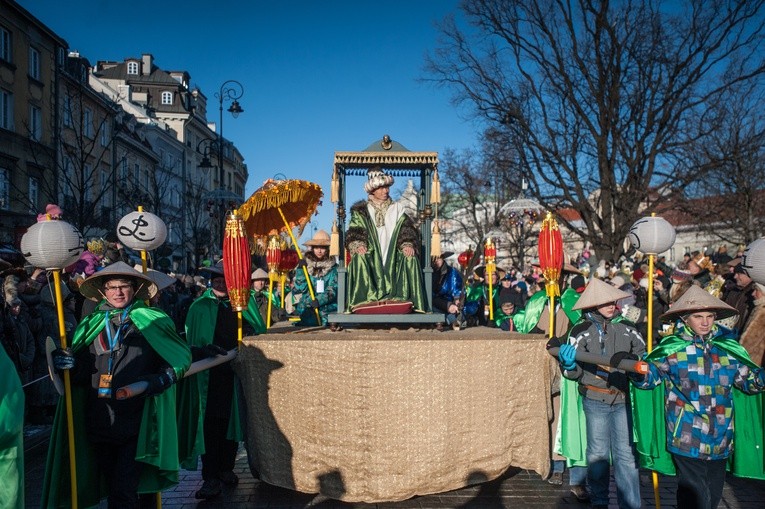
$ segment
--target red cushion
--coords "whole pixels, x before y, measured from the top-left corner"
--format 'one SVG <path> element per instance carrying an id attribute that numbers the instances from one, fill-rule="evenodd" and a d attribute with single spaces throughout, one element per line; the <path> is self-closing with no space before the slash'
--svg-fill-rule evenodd
<path id="1" fill-rule="evenodd" d="M 353 307 L 352 312 L 356 314 L 407 314 L 412 312 L 413 304 L 408 301 L 400 301 L 387 300 L 383 301 L 364 303 Z"/>

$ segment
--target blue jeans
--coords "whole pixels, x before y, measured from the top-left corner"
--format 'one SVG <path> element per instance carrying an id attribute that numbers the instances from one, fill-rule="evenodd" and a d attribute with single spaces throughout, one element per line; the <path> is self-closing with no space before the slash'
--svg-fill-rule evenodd
<path id="1" fill-rule="evenodd" d="M 579 466 L 573 466 L 569 468 L 569 486 L 585 486 L 587 478 L 587 467 Z"/>
<path id="2" fill-rule="evenodd" d="M 588 481 L 593 505 L 609 505 L 610 459 L 613 460 L 617 490 L 617 499 L 619 508 L 637 509 L 641 507 L 639 472 L 633 452 L 627 407 L 624 403 L 612 405 L 584 397 L 582 401 L 586 419 L 587 437 L 586 455 L 588 464 Z"/>

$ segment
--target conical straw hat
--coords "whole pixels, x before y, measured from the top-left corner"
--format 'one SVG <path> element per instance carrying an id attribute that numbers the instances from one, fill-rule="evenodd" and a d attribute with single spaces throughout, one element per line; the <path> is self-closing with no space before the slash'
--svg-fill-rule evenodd
<path id="1" fill-rule="evenodd" d="M 697 285 L 692 285 L 672 304 L 669 311 L 660 316 L 661 319 L 674 319 L 695 312 L 714 312 L 716 315 L 716 319 L 723 319 L 737 314 L 737 310 L 716 297 Z"/>
<path id="2" fill-rule="evenodd" d="M 592 278 L 589 282 L 578 300 L 572 308 L 573 310 L 594 308 L 604 304 L 612 303 L 627 297 L 632 296 L 628 293 L 618 289 L 607 283 L 597 278 Z"/>
<path id="3" fill-rule="evenodd" d="M 157 285 L 147 276 L 137 271 L 122 261 L 118 261 L 91 275 L 82 282 L 79 288 L 80 293 L 85 297 L 94 301 L 99 301 L 104 298 L 101 292 L 101 288 L 107 280 L 117 278 L 132 280 L 136 281 L 138 288 L 135 294 L 134 298 L 138 300 L 145 300 L 154 296 L 157 292 Z"/>

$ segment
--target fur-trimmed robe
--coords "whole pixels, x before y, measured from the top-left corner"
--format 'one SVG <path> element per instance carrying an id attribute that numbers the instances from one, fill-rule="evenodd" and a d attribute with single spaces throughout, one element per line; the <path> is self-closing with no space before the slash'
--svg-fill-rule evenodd
<path id="1" fill-rule="evenodd" d="M 415 311 L 425 312 L 427 305 L 419 252 L 420 244 L 419 233 L 412 219 L 407 215 L 403 204 L 392 200 L 385 213 L 385 226 L 377 228 L 367 201 L 359 201 L 351 207 L 351 217 L 346 236 L 347 245 L 352 257 L 348 269 L 348 305 L 351 310 L 359 304 L 389 300 L 403 302 L 411 302 Z M 403 247 L 413 247 L 415 256 L 408 257 L 403 254 Z M 363 245 L 368 251 L 363 255 L 359 254 L 358 250 Z"/>
<path id="2" fill-rule="evenodd" d="M 750 317 L 740 338 L 740 343 L 747 351 L 754 362 L 761 366 L 765 363 L 765 297 L 754 301 L 754 307 L 750 313 Z"/>
<path id="3" fill-rule="evenodd" d="M 337 265 L 332 257 L 327 256 L 324 260 L 317 259 L 312 250 L 305 253 L 306 268 L 310 278 L 313 291 L 319 306 L 318 307 L 323 326 L 327 324 L 327 314 L 337 311 L 337 292 L 338 288 Z M 301 295 L 300 300 L 295 305 L 295 310 L 301 318 L 301 324 L 310 325 L 316 325 L 315 313 L 311 304 L 311 296 L 306 281 L 305 275 L 302 269 L 298 269 L 295 275 L 293 292 Z M 322 292 L 318 292 L 318 280 L 321 280 Z"/>

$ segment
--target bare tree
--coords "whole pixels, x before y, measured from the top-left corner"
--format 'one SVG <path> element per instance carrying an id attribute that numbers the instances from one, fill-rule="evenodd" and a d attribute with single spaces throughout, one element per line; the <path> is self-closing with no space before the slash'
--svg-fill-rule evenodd
<path id="1" fill-rule="evenodd" d="M 686 188 L 686 200 L 680 203 L 679 210 L 697 220 L 699 229 L 709 235 L 729 244 L 746 244 L 765 235 L 765 112 L 765 100 L 760 83 L 754 82 L 745 87 L 732 89 L 706 112 L 701 120 L 710 133 L 701 144 L 689 147 L 687 160 L 690 164 L 687 171 L 692 171 L 696 168 L 708 168 L 707 177 L 696 180 Z"/>
<path id="2" fill-rule="evenodd" d="M 657 1 L 611 2 L 607 0 L 464 0 L 461 6 L 470 29 L 462 30 L 453 17 L 442 22 L 442 46 L 426 61 L 430 80 L 454 90 L 456 104 L 469 104 L 476 116 L 495 130 L 498 149 L 513 149 L 530 184 L 530 195 L 550 209 L 572 208 L 580 215 L 581 222 L 558 218 L 569 230 L 591 243 L 599 259 L 616 259 L 622 254 L 625 236 L 635 219 L 654 210 L 659 204 L 646 199 L 652 192 L 666 200 L 672 200 L 705 169 L 687 173 L 677 172 L 684 148 L 708 135 L 697 121 L 701 113 L 720 100 L 729 88 L 763 75 L 763 0 L 744 2 L 729 0 L 691 0 L 669 6 Z"/>

